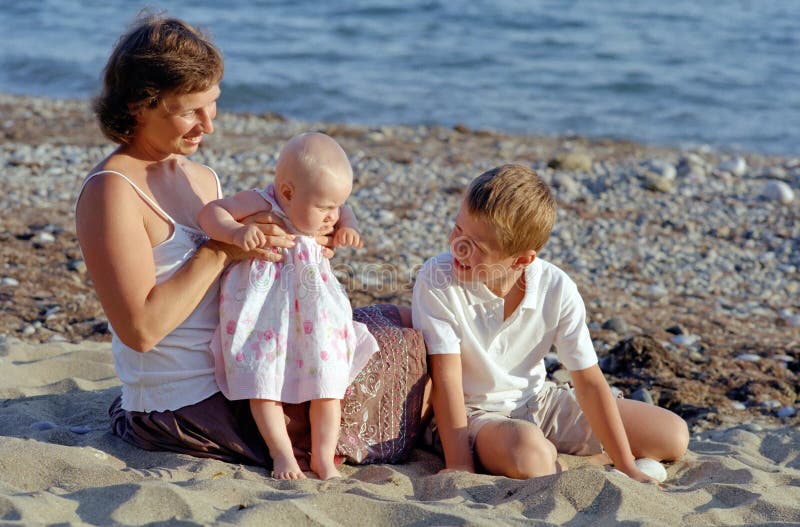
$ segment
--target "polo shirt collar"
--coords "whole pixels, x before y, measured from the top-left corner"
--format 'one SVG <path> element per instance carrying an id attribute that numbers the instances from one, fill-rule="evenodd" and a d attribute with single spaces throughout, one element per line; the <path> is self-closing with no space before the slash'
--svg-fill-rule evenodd
<path id="1" fill-rule="evenodd" d="M 540 278 L 542 265 L 538 257 L 526 267 L 525 272 L 526 287 L 525 294 L 520 304 L 520 307 L 528 309 L 535 309 L 537 305 L 536 291 L 538 290 L 537 283 Z"/>
<path id="2" fill-rule="evenodd" d="M 537 303 L 536 292 L 538 288 L 536 286 L 541 274 L 541 263 L 537 257 L 534 261 L 525 268 L 526 289 L 525 294 L 519 306 L 526 309 L 536 309 Z M 462 284 L 467 294 L 467 302 L 471 305 L 482 305 L 493 304 L 497 302 L 501 299 L 491 292 L 485 284 L 481 283 Z"/>

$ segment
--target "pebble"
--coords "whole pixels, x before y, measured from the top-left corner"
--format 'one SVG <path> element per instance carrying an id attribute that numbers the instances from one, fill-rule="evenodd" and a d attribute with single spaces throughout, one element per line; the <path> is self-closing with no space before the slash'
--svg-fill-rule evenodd
<path id="1" fill-rule="evenodd" d="M 558 155 L 548 163 L 548 167 L 559 170 L 585 172 L 591 172 L 593 160 L 589 154 L 582 152 L 566 152 Z"/>
<path id="2" fill-rule="evenodd" d="M 733 408 L 737 410 L 746 410 L 747 406 L 743 403 L 739 401 L 735 401 L 731 403 L 732 408 Z"/>
<path id="3" fill-rule="evenodd" d="M 548 372 L 553 371 L 558 367 L 560 363 L 558 357 L 556 353 L 549 352 L 544 356 L 545 367 Z"/>
<path id="4" fill-rule="evenodd" d="M 753 422 L 749 422 L 742 425 L 744 426 L 742 427 L 751 432 L 758 432 L 763 431 L 763 427 L 757 423 Z"/>
<path id="5" fill-rule="evenodd" d="M 698 342 L 701 338 L 697 335 L 685 334 L 678 334 L 671 338 L 670 342 L 677 345 L 687 347 L 691 346 Z"/>
<path id="6" fill-rule="evenodd" d="M 784 362 L 794 362 L 795 359 L 791 356 L 783 354 L 777 354 L 770 357 L 774 360 Z"/>
<path id="7" fill-rule="evenodd" d="M 792 406 L 784 406 L 777 410 L 776 415 L 779 417 L 792 417 L 797 414 L 797 410 Z"/>
<path id="8" fill-rule="evenodd" d="M 32 325 L 29 324 L 24 326 L 21 330 L 22 335 L 26 336 L 30 336 L 34 334 L 36 332 L 36 328 Z"/>
<path id="9" fill-rule="evenodd" d="M 780 202 L 780 203 L 785 205 L 791 203 L 794 199 L 794 192 L 788 184 L 782 181 L 773 180 L 766 182 L 761 190 L 760 195 L 769 200 Z"/>
<path id="10" fill-rule="evenodd" d="M 87 271 L 86 265 L 84 261 L 80 259 L 72 259 L 67 262 L 67 268 L 68 270 L 76 272 L 80 274 L 85 274 Z"/>
<path id="11" fill-rule="evenodd" d="M 654 299 L 659 299 L 664 297 L 668 295 L 669 291 L 664 287 L 660 285 L 652 285 L 647 288 L 647 295 Z"/>
<path id="12" fill-rule="evenodd" d="M 761 360 L 761 356 L 754 354 L 744 353 L 746 354 L 741 354 L 736 356 L 736 359 L 739 360 L 750 362 L 758 362 Z"/>
<path id="13" fill-rule="evenodd" d="M 680 335 L 685 334 L 685 332 L 684 328 L 679 325 L 674 325 L 666 328 L 665 331 L 672 334 L 676 335 Z"/>
<path id="14" fill-rule="evenodd" d="M 40 243 L 50 243 L 55 242 L 55 237 L 50 232 L 44 231 L 40 231 L 34 239 Z"/>
<path id="15" fill-rule="evenodd" d="M 79 434 L 85 434 L 91 431 L 92 427 L 88 425 L 75 425 L 69 427 L 69 430 L 74 433 Z"/>
<path id="16" fill-rule="evenodd" d="M 5 286 L 11 287 L 15 287 L 19 286 L 19 281 L 16 279 L 12 277 L 3 277 L 0 281 L 0 285 Z"/>
<path id="17" fill-rule="evenodd" d="M 562 368 L 555 371 L 551 374 L 551 377 L 556 384 L 568 384 L 571 380 L 571 376 L 568 370 Z"/>
<path id="18" fill-rule="evenodd" d="M 640 388 L 630 394 L 629 398 L 633 400 L 641 401 L 642 402 L 653 405 L 654 403 L 653 399 L 651 395 L 647 389 L 643 388 Z"/>
<path id="19" fill-rule="evenodd" d="M 747 163 L 745 159 L 741 157 L 737 157 L 721 162 L 718 166 L 718 170 L 724 172 L 728 172 L 735 176 L 741 177 L 746 173 L 748 168 Z"/>
<path id="20" fill-rule="evenodd" d="M 50 421 L 38 421 L 31 424 L 30 428 L 37 431 L 44 431 L 56 428 L 57 426 L 56 424 Z"/>
<path id="21" fill-rule="evenodd" d="M 601 327 L 605 329 L 613 331 L 619 334 L 624 334 L 627 330 L 627 323 L 623 318 L 619 317 L 613 317 L 603 323 Z"/>

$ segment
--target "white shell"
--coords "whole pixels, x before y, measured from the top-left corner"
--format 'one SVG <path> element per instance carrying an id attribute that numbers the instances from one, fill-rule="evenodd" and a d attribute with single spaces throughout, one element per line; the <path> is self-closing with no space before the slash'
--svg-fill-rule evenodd
<path id="1" fill-rule="evenodd" d="M 667 477 L 667 472 L 663 465 L 659 462 L 655 460 L 647 458 L 636 459 L 635 464 L 642 472 L 659 482 L 665 481 Z"/>

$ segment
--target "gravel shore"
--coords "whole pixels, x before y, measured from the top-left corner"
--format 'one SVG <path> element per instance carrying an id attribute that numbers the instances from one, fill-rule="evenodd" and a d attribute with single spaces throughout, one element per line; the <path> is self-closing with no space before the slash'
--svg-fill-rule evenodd
<path id="1" fill-rule="evenodd" d="M 445 249 L 447 234 L 465 185 L 483 170 L 505 162 L 528 163 L 554 187 L 560 207 L 556 229 L 540 256 L 564 268 L 576 280 L 586 303 L 592 335 L 608 379 L 630 396 L 650 399 L 683 415 L 695 430 L 742 422 L 756 429 L 763 424 L 797 423 L 800 358 L 800 158 L 652 147 L 623 141 L 512 135 L 463 127 L 364 127 L 346 124 L 297 122 L 275 115 L 226 114 L 223 108 L 216 123 L 217 129 L 194 159 L 212 166 L 219 173 L 226 193 L 264 185 L 272 179 L 277 152 L 286 140 L 298 132 L 314 129 L 333 135 L 351 156 L 356 182 L 350 202 L 361 222 L 366 247 L 358 251 L 339 251 L 333 263 L 355 306 L 376 302 L 408 304 L 415 271 L 427 258 Z M 63 101 L 0 95 L 0 158 L 4 187 L 0 236 L 3 267 L 0 271 L 0 343 L 10 337 L 36 342 L 108 340 L 105 319 L 88 279 L 75 237 L 72 206 L 85 173 L 114 148 L 101 136 L 85 101 Z M 554 362 L 548 367 L 557 380 L 565 375 Z"/>

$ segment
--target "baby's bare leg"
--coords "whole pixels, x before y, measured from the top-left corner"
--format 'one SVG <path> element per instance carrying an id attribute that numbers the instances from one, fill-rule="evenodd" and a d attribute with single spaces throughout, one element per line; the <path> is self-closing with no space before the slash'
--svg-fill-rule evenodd
<path id="1" fill-rule="evenodd" d="M 280 402 L 268 400 L 254 399 L 250 401 L 250 408 L 259 430 L 269 450 L 273 463 L 273 477 L 280 479 L 302 479 L 306 477 L 301 470 L 294 455 L 291 442 L 287 430 L 282 406 Z"/>
<path id="2" fill-rule="evenodd" d="M 341 415 L 341 401 L 337 399 L 315 399 L 310 402 L 310 416 L 312 447 L 310 465 L 312 470 L 323 480 L 342 476 L 334 464 L 334 457 L 339 435 Z"/>
<path id="3" fill-rule="evenodd" d="M 481 463 L 490 474 L 504 476 L 517 479 L 524 479 L 554 474 L 558 471 L 556 447 L 543 434 L 540 429 L 531 423 L 515 419 L 506 419 L 489 422 L 480 429 L 475 441 L 475 451 Z"/>

